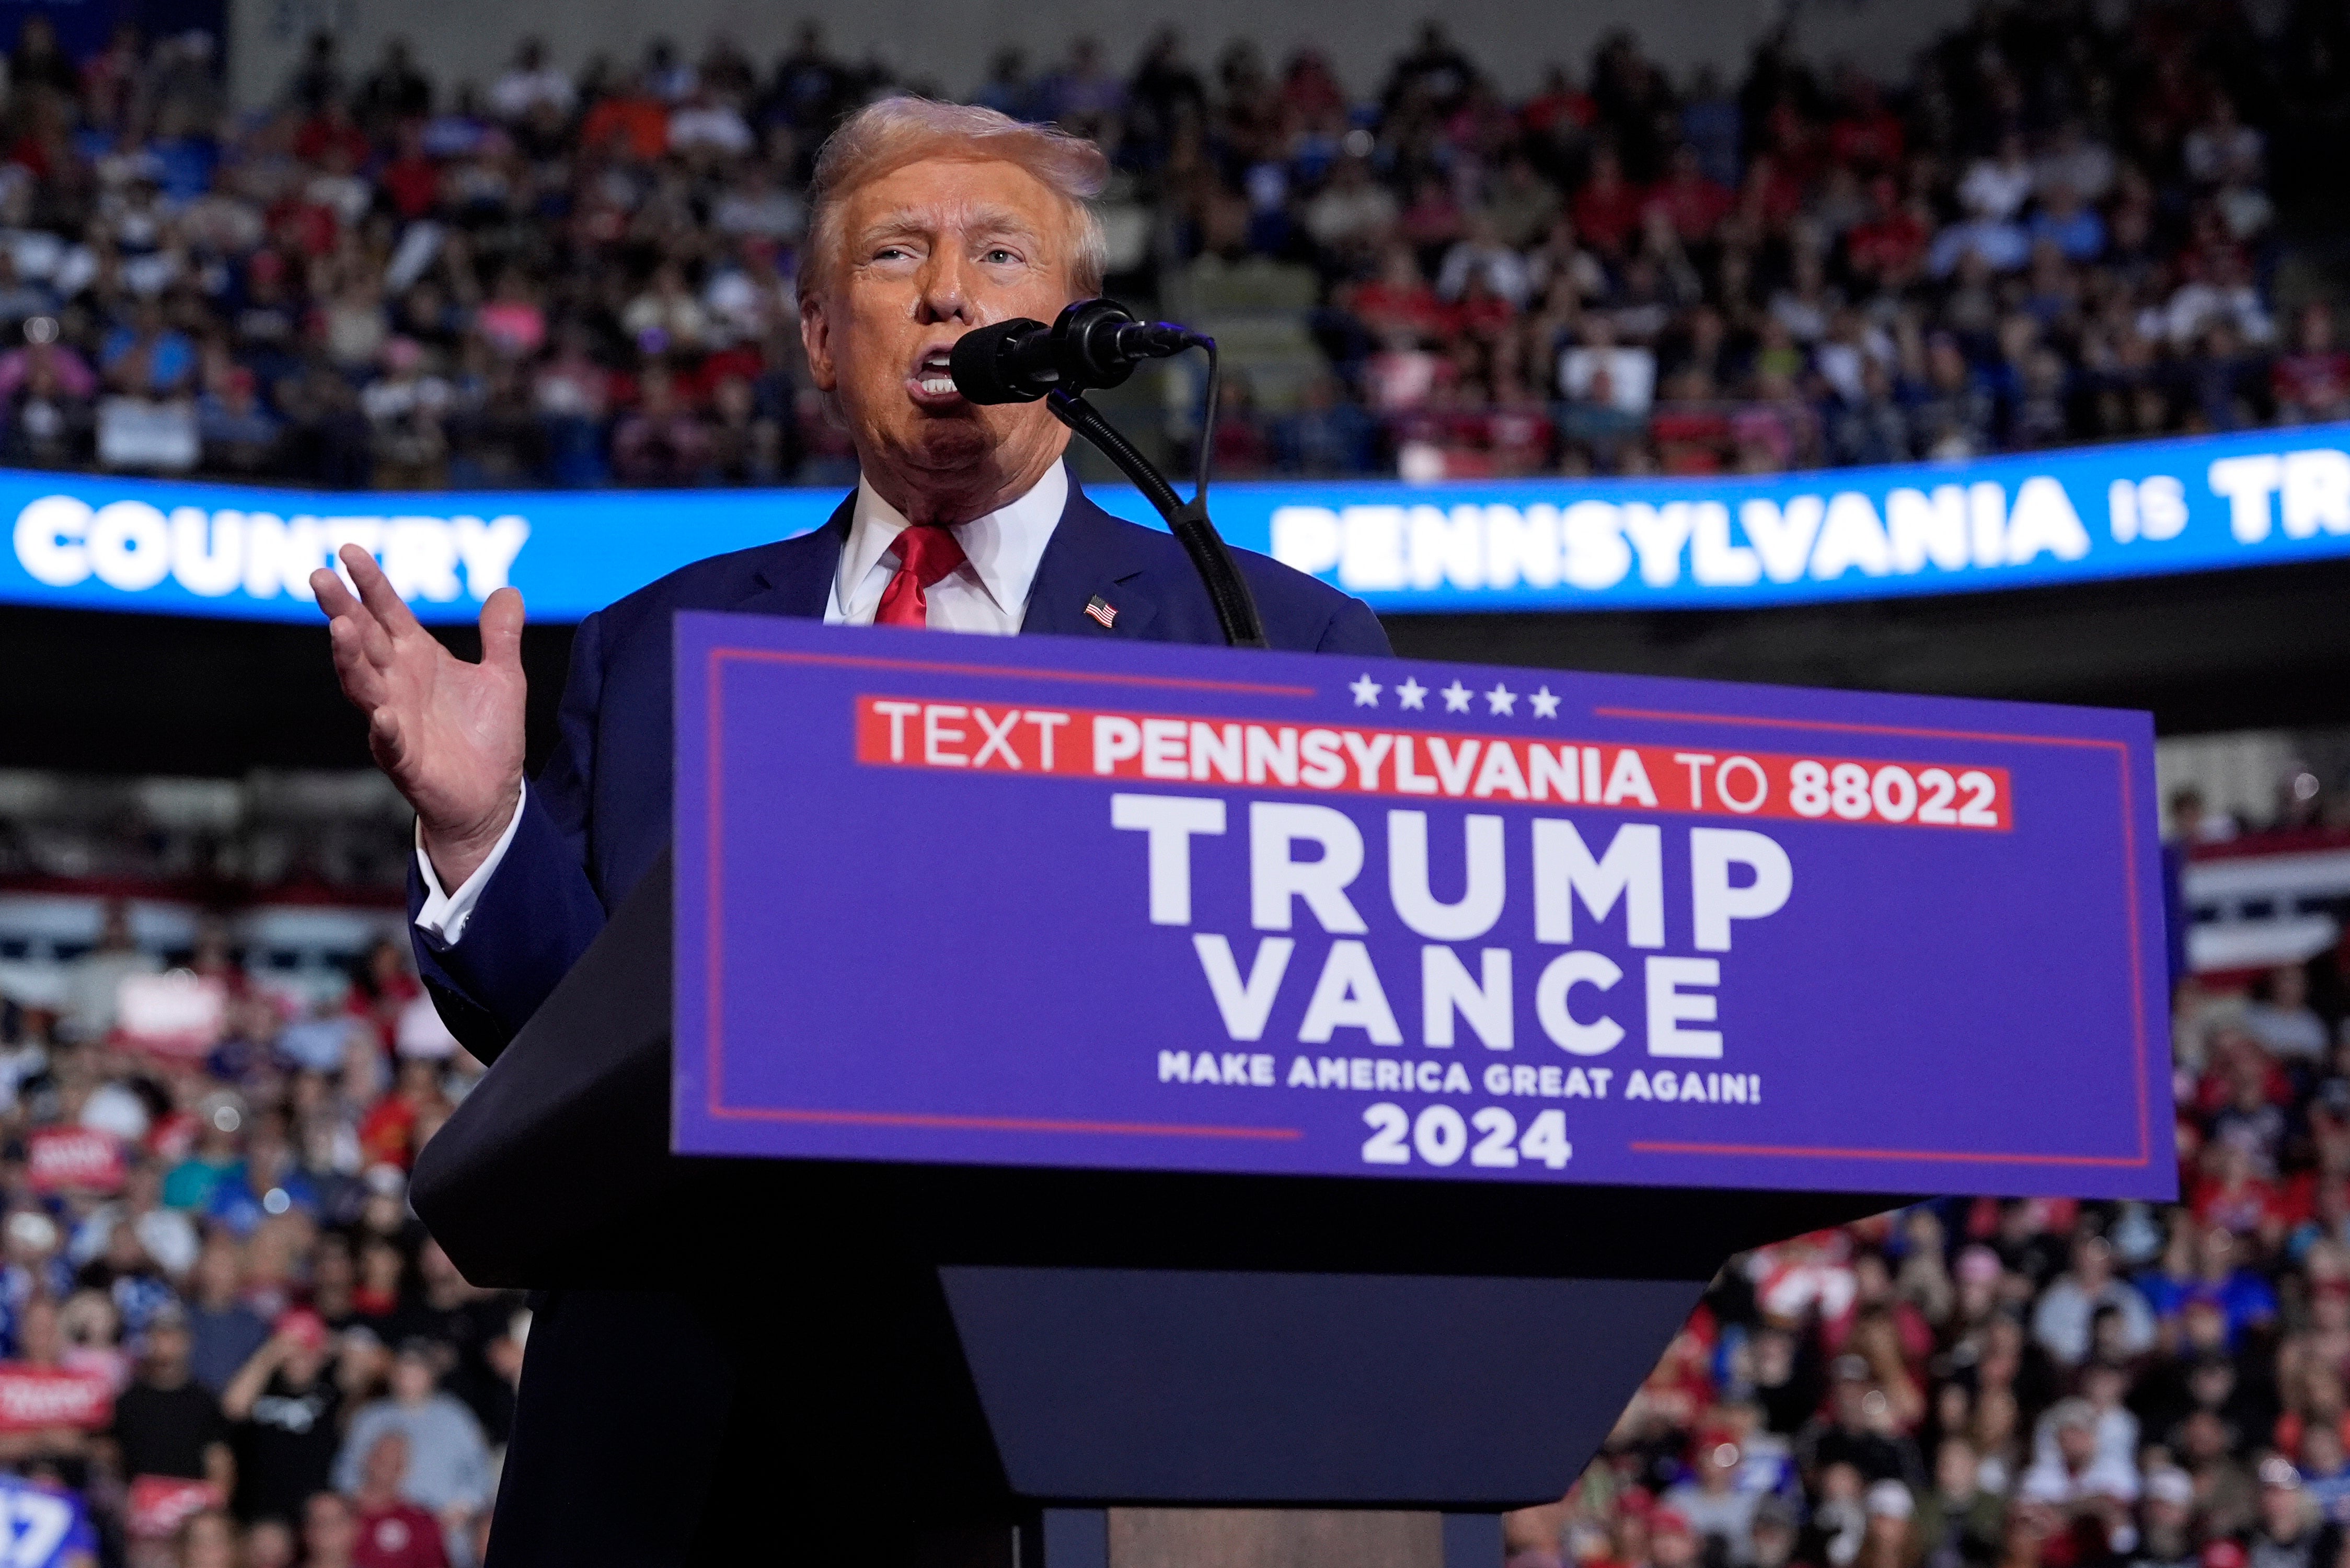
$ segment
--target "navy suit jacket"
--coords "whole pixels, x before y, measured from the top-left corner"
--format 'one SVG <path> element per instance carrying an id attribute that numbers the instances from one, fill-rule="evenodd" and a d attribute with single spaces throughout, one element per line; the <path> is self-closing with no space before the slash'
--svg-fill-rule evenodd
<path id="1" fill-rule="evenodd" d="M 417 933 L 420 972 L 452 1031 L 478 1057 L 491 1061 L 536 1011 L 669 845 L 672 831 L 672 612 L 691 609 L 822 618 L 849 528 L 853 495 L 815 533 L 705 560 L 681 569 L 588 618 L 578 628 L 560 710 L 558 747 L 525 797 L 521 824 L 456 945 L 446 948 Z M 1111 515 L 1089 501 L 1072 481 L 1064 513 L 1038 564 L 1022 632 L 1205 645 L 1223 642 L 1211 602 L 1181 545 L 1170 535 Z M 1386 657 L 1390 651 L 1383 628 L 1363 603 L 1264 556 L 1235 551 L 1274 649 Z M 1109 628 L 1084 613 L 1097 595 L 1117 610 Z M 411 918 L 425 898 L 421 878 L 411 869 Z"/>
<path id="2" fill-rule="evenodd" d="M 660 1230 L 667 1260 L 641 1289 L 570 1288 L 539 1293 L 488 1568 L 687 1568 L 773 1557 L 782 1521 L 813 1563 L 862 1559 L 892 1516 L 953 1531 L 1001 1487 L 972 1456 L 989 1452 L 931 1269 L 863 1234 L 818 1241 L 773 1229 L 748 1245 L 729 1227 L 779 1202 L 818 1227 L 827 1203 L 806 1183 L 780 1196 L 711 1169 L 695 1190 L 701 1213 L 632 1213 L 592 1245 L 622 1275 L 643 1251 L 639 1227 Z M 455 946 L 416 939 L 421 975 L 452 1031 L 484 1061 L 499 1056 L 666 850 L 671 838 L 672 613 L 682 608 L 821 618 L 848 533 L 851 501 L 814 534 L 693 564 L 587 619 L 577 633 L 556 752 L 527 793 L 520 825 Z M 1074 486 L 1035 576 L 1022 632 L 1207 645 L 1223 641 L 1207 595 L 1174 538 L 1105 514 Z M 1390 651 L 1379 623 L 1361 602 L 1264 557 L 1236 551 L 1274 648 L 1370 656 Z M 564 1103 L 583 1087 L 560 1040 L 516 1054 L 484 1090 L 547 1128 L 536 1108 Z M 563 1147 L 532 1175 L 569 1191 L 583 1163 L 655 1195 L 683 1164 L 659 1148 Z M 445 1191 L 439 1202 L 497 1207 L 500 1192 Z M 1097 595 L 1118 611 L 1107 628 L 1083 612 Z M 411 918 L 424 898 L 421 877 L 411 874 Z"/>

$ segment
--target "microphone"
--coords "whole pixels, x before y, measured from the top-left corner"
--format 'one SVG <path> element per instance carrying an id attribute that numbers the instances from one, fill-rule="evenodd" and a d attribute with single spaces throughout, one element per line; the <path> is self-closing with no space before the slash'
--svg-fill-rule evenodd
<path id="1" fill-rule="evenodd" d="M 1168 323 L 1146 323 L 1107 298 L 1072 303 L 1051 326 L 1028 318 L 1014 318 L 971 331 L 955 342 L 949 362 L 956 389 L 972 403 L 986 405 L 1033 401 L 1057 389 L 1073 393 L 1122 385 L 1143 360 L 1173 357 L 1201 340 L 1185 327 Z"/>

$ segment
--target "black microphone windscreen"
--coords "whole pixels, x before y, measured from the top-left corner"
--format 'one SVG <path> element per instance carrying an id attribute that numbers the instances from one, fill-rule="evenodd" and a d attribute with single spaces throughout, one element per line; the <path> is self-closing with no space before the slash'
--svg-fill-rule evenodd
<path id="1" fill-rule="evenodd" d="M 985 405 L 1033 401 L 1043 395 L 1040 389 L 1029 389 L 1017 377 L 1012 353 L 1024 336 L 1048 330 L 1043 323 L 1028 318 L 1014 318 L 968 332 L 956 342 L 950 355 L 950 373 L 958 391 L 972 403 Z"/>

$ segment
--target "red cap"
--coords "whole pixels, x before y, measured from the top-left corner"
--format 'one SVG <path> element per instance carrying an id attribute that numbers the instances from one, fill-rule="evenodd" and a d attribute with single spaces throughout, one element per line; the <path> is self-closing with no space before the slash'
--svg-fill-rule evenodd
<path id="1" fill-rule="evenodd" d="M 274 1333 L 291 1336 L 312 1349 L 323 1348 L 328 1342 L 328 1333 L 325 1322 L 317 1313 L 307 1308 L 295 1306 L 281 1314 L 273 1325 Z"/>

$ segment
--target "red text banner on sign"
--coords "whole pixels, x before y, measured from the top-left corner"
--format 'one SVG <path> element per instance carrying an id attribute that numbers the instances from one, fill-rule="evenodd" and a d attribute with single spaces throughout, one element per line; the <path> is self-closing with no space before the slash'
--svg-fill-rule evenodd
<path id="1" fill-rule="evenodd" d="M 2010 775 L 2006 768 L 1837 756 L 1435 732 L 1373 726 L 1322 726 L 1089 709 L 983 705 L 865 695 L 857 700 L 858 759 L 867 764 L 1112 780 L 1225 784 L 1305 792 L 1657 810 L 1724 816 L 1828 821 L 1974 831 L 2007 831 L 2013 824 Z"/>

